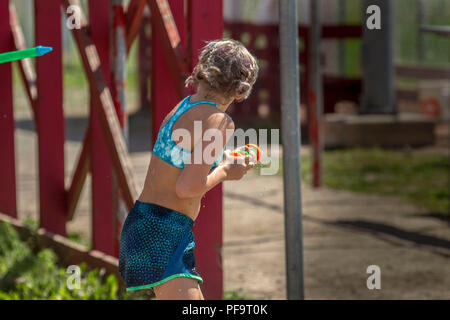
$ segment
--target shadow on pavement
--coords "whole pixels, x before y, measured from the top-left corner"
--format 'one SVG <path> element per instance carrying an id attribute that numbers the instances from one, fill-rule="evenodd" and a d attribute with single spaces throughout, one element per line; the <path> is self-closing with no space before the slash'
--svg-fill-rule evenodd
<path id="1" fill-rule="evenodd" d="M 355 229 L 361 231 L 368 231 L 375 235 L 387 235 L 411 242 L 417 245 L 423 245 L 450 250 L 450 241 L 432 236 L 427 235 L 417 232 L 403 230 L 393 226 L 377 222 L 373 222 L 362 220 L 338 220 L 336 221 L 331 221 L 326 223 L 342 227 L 347 228 Z M 440 254 L 450 258 L 450 254 Z"/>
<path id="2" fill-rule="evenodd" d="M 129 149 L 130 153 L 137 152 L 149 152 L 151 149 L 151 121 L 149 112 L 141 111 L 129 115 L 128 121 L 129 123 Z M 84 117 L 65 117 L 65 129 L 66 141 L 82 143 L 88 124 L 88 118 Z M 16 128 L 32 132 L 36 132 L 36 127 L 33 119 L 24 119 L 15 121 Z"/>

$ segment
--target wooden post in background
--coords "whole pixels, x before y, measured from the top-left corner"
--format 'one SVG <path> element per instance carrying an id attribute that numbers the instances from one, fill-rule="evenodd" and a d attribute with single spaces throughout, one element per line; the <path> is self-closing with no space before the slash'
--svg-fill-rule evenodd
<path id="1" fill-rule="evenodd" d="M 139 30 L 139 35 L 138 42 L 139 40 L 138 57 L 138 75 L 139 83 L 140 105 L 140 109 L 146 112 L 150 111 L 150 96 L 149 79 L 151 72 L 151 60 L 152 62 L 151 53 L 152 48 L 151 45 L 151 37 L 150 33 L 151 28 L 150 23 L 150 17 L 146 14 L 142 19 L 142 21 Z"/>
<path id="2" fill-rule="evenodd" d="M 181 97 L 177 94 L 176 86 L 170 73 L 167 58 L 164 54 L 161 43 L 160 37 L 157 33 L 152 31 L 152 54 L 151 52 L 152 60 L 151 91 L 152 113 L 152 132 L 153 142 L 156 141 L 157 135 L 162 121 L 172 108 L 179 102 Z M 177 0 L 169 0 L 169 3 L 176 26 L 181 40 L 181 44 L 185 47 L 185 31 L 184 2 Z M 152 19 L 152 30 L 156 30 L 155 23 L 155 19 Z"/>
<path id="3" fill-rule="evenodd" d="M 48 46 L 54 48 L 51 53 L 36 59 L 37 89 L 39 93 L 37 97 L 36 108 L 36 118 L 38 139 L 39 179 L 39 192 L 40 226 L 51 232 L 65 236 L 66 232 L 65 224 L 66 220 L 66 197 L 64 175 L 64 143 L 65 137 L 63 107 L 62 48 L 61 2 L 57 1 L 49 1 L 35 0 L 35 39 L 36 45 Z"/>
<path id="4" fill-rule="evenodd" d="M 0 95 L 1 99 L 0 108 L 0 191 L 0 212 L 4 213 L 15 218 L 17 217 L 16 192 L 15 165 L 14 128 L 13 100 L 12 73 L 11 63 L 4 63 L 0 65 Z M 13 50 L 13 41 L 10 27 L 9 12 L 9 1 L 0 1 L 0 52 L 7 52 Z"/>
<path id="5" fill-rule="evenodd" d="M 308 50 L 310 67 L 307 81 L 309 81 L 309 109 L 310 111 L 308 120 L 310 129 L 309 133 L 310 143 L 312 151 L 312 185 L 315 189 L 321 187 L 322 183 L 322 173 L 321 156 L 323 147 L 322 146 L 322 131 L 321 127 L 323 110 L 322 77 L 321 56 L 320 46 L 321 42 L 321 31 L 322 29 L 320 9 L 320 2 L 315 0 L 310 0 L 310 10 L 309 43 Z"/>
<path id="6" fill-rule="evenodd" d="M 128 119 L 126 99 L 126 71 L 127 49 L 126 24 L 124 10 L 124 0 L 112 0 L 112 6 L 111 8 L 113 17 L 112 42 L 112 60 L 113 66 L 112 70 L 113 84 L 111 89 L 116 111 L 125 141 L 128 146 Z M 122 199 L 121 192 L 116 176 L 114 174 L 113 184 L 114 196 L 113 212 L 115 212 L 115 256 L 118 257 L 120 250 L 120 236 L 123 224 L 126 218 L 128 211 Z"/>
<path id="7" fill-rule="evenodd" d="M 91 96 L 91 113 L 90 117 L 91 135 L 91 162 L 92 184 L 92 234 L 93 248 L 111 255 L 115 255 L 115 215 L 113 201 L 114 194 L 112 177 L 113 173 L 112 165 L 107 145 L 96 110 L 92 104 L 97 102 Z M 89 0 L 89 14 L 90 28 L 92 40 L 96 47 L 100 58 L 103 77 L 107 86 L 111 89 L 110 44 L 110 29 L 111 25 L 110 14 L 110 0 Z"/>
<path id="8" fill-rule="evenodd" d="M 221 250 L 222 246 L 222 184 L 220 184 L 209 191 L 203 199 L 199 216 L 196 220 L 194 230 L 196 238 L 196 246 L 195 251 L 197 262 L 197 269 L 205 281 L 202 287 L 205 298 L 210 299 L 222 299 L 223 293 L 223 276 Z M 214 1 L 206 0 L 189 0 L 188 17 L 190 34 L 191 62 L 191 71 L 198 61 L 198 52 L 205 45 L 205 41 L 218 39 L 222 39 L 223 35 L 223 6 L 221 0 Z"/>

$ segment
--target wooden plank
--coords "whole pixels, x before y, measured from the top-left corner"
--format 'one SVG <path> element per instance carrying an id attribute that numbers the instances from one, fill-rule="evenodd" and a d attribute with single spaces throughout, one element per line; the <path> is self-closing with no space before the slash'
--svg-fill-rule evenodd
<path id="1" fill-rule="evenodd" d="M 81 56 L 84 68 L 95 98 L 98 103 L 94 104 L 102 125 L 103 133 L 108 144 L 108 150 L 116 173 L 118 177 L 119 183 L 127 208 L 130 209 L 134 206 L 134 202 L 137 198 L 137 193 L 133 177 L 131 162 L 129 158 L 124 140 L 121 131 L 111 94 L 109 88 L 105 85 L 105 81 L 101 71 L 101 64 L 97 49 L 93 43 L 88 33 L 84 16 L 82 15 L 81 20 L 82 28 L 72 30 L 77 46 Z M 76 3 L 76 1 L 62 0 L 65 13 L 69 6 Z"/>
<path id="2" fill-rule="evenodd" d="M 64 266 L 75 265 L 79 265 L 84 262 L 91 268 L 105 269 L 105 275 L 114 274 L 117 278 L 120 287 L 124 290 L 125 286 L 118 269 L 118 261 L 116 258 L 96 250 L 90 250 L 85 247 L 66 238 L 50 232 L 43 228 L 35 230 L 16 219 L 7 216 L 0 213 L 0 223 L 9 223 L 16 229 L 22 241 L 31 241 L 35 245 L 35 249 L 40 250 L 47 248 L 52 248 L 58 257 L 58 262 Z"/>
<path id="3" fill-rule="evenodd" d="M 151 26 L 149 17 L 145 16 L 142 21 L 139 31 L 138 72 L 139 86 L 140 102 L 140 106 L 139 104 L 141 110 L 150 110 L 150 93 L 149 82 L 150 74 L 152 73 L 151 69 L 152 59 L 152 52 L 151 38 L 149 30 Z"/>
<path id="4" fill-rule="evenodd" d="M 182 97 L 177 90 L 178 86 L 172 80 L 170 73 L 170 67 L 171 61 L 167 59 L 162 45 L 161 36 L 159 33 L 153 33 L 151 38 L 152 60 L 152 79 L 158 79 L 158 81 L 152 81 L 151 91 L 152 111 L 152 141 L 156 141 L 159 129 L 165 117 L 170 111 L 179 101 Z M 176 27 L 179 31 L 180 43 L 182 46 L 185 40 L 186 28 L 184 16 L 184 4 L 182 1 L 172 0 L 169 3 L 173 16 Z M 155 24 L 157 23 L 154 18 L 152 21 L 152 30 L 156 28 Z"/>
<path id="5" fill-rule="evenodd" d="M 92 232 L 93 248 L 104 252 L 111 255 L 114 255 L 115 214 L 114 201 L 117 197 L 117 190 L 115 190 L 113 182 L 113 167 L 111 159 L 108 155 L 108 146 L 99 117 L 96 95 L 95 90 L 91 87 L 91 120 L 90 125 L 92 126 L 91 163 L 92 187 Z M 111 23 L 112 15 L 110 14 L 111 4 L 111 0 L 97 0 L 93 1 L 89 1 L 89 21 L 90 35 L 95 46 L 98 50 L 101 71 L 106 86 L 111 88 L 112 80 L 111 73 L 110 48 L 112 32 L 111 31 L 113 24 Z"/>
<path id="6" fill-rule="evenodd" d="M 84 183 L 89 172 L 91 167 L 90 160 L 91 141 L 91 137 L 90 126 L 85 135 L 82 146 L 82 149 L 79 156 L 70 185 L 69 189 L 67 191 L 67 221 L 72 221 L 76 207 L 81 194 Z"/>
<path id="7" fill-rule="evenodd" d="M 0 147 L 1 151 L 0 162 L 0 211 L 13 217 L 17 217 L 16 194 L 15 163 L 14 128 L 13 99 L 12 74 L 11 63 L 0 64 L 0 95 L 1 99 L 0 108 Z M 0 52 L 7 52 L 13 50 L 13 41 L 10 28 L 9 17 L 8 1 L 0 1 Z"/>
<path id="8" fill-rule="evenodd" d="M 126 19 L 127 41 L 127 52 L 129 52 L 134 41 L 137 37 L 144 13 L 146 5 L 146 0 L 131 0 L 128 7 L 126 15 Z"/>
<path id="9" fill-rule="evenodd" d="M 185 53 L 181 43 L 181 39 L 170 8 L 169 4 L 167 0 L 147 0 L 151 11 L 152 27 L 152 35 L 158 34 L 161 43 L 161 47 L 167 60 L 171 77 L 175 84 L 177 92 L 180 98 L 183 94 L 183 82 L 188 72 L 188 68 L 185 59 Z"/>
<path id="10" fill-rule="evenodd" d="M 32 66 L 32 59 L 24 59 L 17 61 L 22 81 L 26 91 L 29 102 L 34 114 L 36 120 L 36 102 L 37 98 L 36 75 L 34 69 Z M 10 21 L 11 29 L 14 41 L 14 50 L 22 50 L 27 48 L 24 37 L 22 29 L 18 21 L 16 11 L 14 5 L 10 4 Z"/>
<path id="11" fill-rule="evenodd" d="M 203 199 L 199 216 L 196 221 L 194 230 L 197 241 L 195 251 L 198 270 L 205 281 L 202 287 L 204 294 L 207 299 L 221 299 L 223 291 L 223 282 L 222 259 L 221 253 L 222 247 L 222 184 L 220 184 L 209 191 Z M 188 17 L 191 35 L 190 40 L 192 69 L 198 61 L 198 51 L 205 45 L 204 41 L 217 39 L 221 39 L 223 34 L 223 22 L 222 1 L 198 0 L 189 0 Z"/>
<path id="12" fill-rule="evenodd" d="M 39 182 L 40 225 L 50 231 L 64 236 L 66 232 L 65 224 L 66 220 L 66 196 L 64 176 L 64 142 L 65 138 L 63 106 L 62 61 L 62 36 L 60 27 L 54 27 L 61 25 L 61 8 L 59 2 L 53 2 L 35 0 L 35 40 L 37 44 L 52 47 L 52 53 L 36 59 L 36 82 L 38 94 L 36 102 L 36 118 L 38 138 Z"/>
<path id="13" fill-rule="evenodd" d="M 397 100 L 406 100 L 416 102 L 418 102 L 419 96 L 418 90 L 417 89 L 413 89 L 399 88 L 397 86 L 396 91 L 396 96 Z"/>
<path id="14" fill-rule="evenodd" d="M 127 35 L 126 28 L 126 19 L 124 9 L 124 0 L 114 0 L 112 3 L 113 26 L 112 39 L 112 91 L 113 98 L 123 135 L 128 144 L 128 119 L 126 97 L 126 62 L 127 56 L 126 39 Z M 117 187 L 117 180 L 114 175 L 113 180 L 113 188 L 117 189 L 117 196 L 113 199 L 114 217 L 114 234 L 115 238 L 114 251 L 114 256 L 118 257 L 120 250 L 120 237 L 123 224 L 128 213 L 123 203 L 120 191 Z"/>
<path id="15" fill-rule="evenodd" d="M 127 134 L 127 115 L 125 94 L 126 82 L 126 61 L 127 57 L 126 40 L 126 25 L 123 4 L 123 0 L 114 0 L 112 7 L 112 20 L 114 21 L 112 27 L 112 46 L 111 51 L 112 55 L 111 68 L 112 71 L 111 76 L 111 84 L 113 99 L 121 128 L 123 129 L 123 133 L 126 138 Z"/>
<path id="16" fill-rule="evenodd" d="M 309 115 L 308 119 L 309 125 L 309 134 L 312 157 L 311 173 L 312 175 L 312 184 L 313 188 L 319 188 L 322 184 L 322 164 L 321 157 L 323 148 L 322 139 L 322 132 L 320 124 L 323 114 L 323 103 L 324 99 L 323 90 L 322 76 L 321 59 L 320 44 L 322 36 L 322 25 L 320 15 L 320 6 L 318 2 L 310 0 L 310 25 L 308 34 L 310 45 L 308 46 L 309 64 L 309 77 L 307 80 L 309 83 Z M 340 35 L 343 31 L 335 34 Z"/>
<path id="17" fill-rule="evenodd" d="M 360 25 L 333 25 L 327 24 L 329 25 L 322 25 L 321 38 L 325 39 L 329 39 L 331 38 L 335 39 L 354 38 L 361 38 L 363 33 L 363 27 Z M 299 25 L 299 35 L 302 37 L 309 33 L 309 25 Z"/>
<path id="18" fill-rule="evenodd" d="M 420 27 L 420 31 L 424 33 L 428 33 L 437 35 L 442 36 L 450 37 L 450 26 L 446 26 L 442 25 L 443 26 L 435 25 L 424 25 Z"/>
<path id="19" fill-rule="evenodd" d="M 397 76 L 402 77 L 415 78 L 422 79 L 450 79 L 450 68 L 440 67 L 433 67 L 421 65 L 407 65 L 399 64 L 395 66 L 395 71 Z"/>
<path id="20" fill-rule="evenodd" d="M 322 28 L 322 37 L 323 39 L 330 38 L 338 39 L 347 38 L 361 38 L 363 34 L 363 27 L 360 25 L 323 25 Z"/>

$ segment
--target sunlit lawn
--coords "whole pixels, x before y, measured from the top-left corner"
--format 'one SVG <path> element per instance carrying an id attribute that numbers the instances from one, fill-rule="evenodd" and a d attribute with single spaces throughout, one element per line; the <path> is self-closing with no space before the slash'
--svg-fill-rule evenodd
<path id="1" fill-rule="evenodd" d="M 448 156 L 441 154 L 421 154 L 414 152 L 408 152 L 389 150 L 384 150 L 379 148 L 369 149 L 357 149 L 325 151 L 322 158 L 324 186 L 337 189 L 390 196 L 400 196 L 415 204 L 425 207 L 433 214 L 441 214 L 450 216 L 449 209 L 450 162 Z M 302 160 L 302 180 L 311 186 L 311 155 L 303 155 Z"/>

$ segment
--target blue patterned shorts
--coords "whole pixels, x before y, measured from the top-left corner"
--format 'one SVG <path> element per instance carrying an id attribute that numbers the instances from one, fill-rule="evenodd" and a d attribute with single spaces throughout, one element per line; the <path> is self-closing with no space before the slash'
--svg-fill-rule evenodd
<path id="1" fill-rule="evenodd" d="M 176 277 L 183 277 L 194 278 L 201 284 L 203 280 L 195 269 L 195 259 L 193 251 L 195 246 L 194 236 L 192 230 L 193 220 L 188 216 L 173 210 L 154 204 L 137 201 L 125 221 L 121 232 L 119 262 L 119 271 L 126 284 L 127 291 L 149 289 Z"/>

